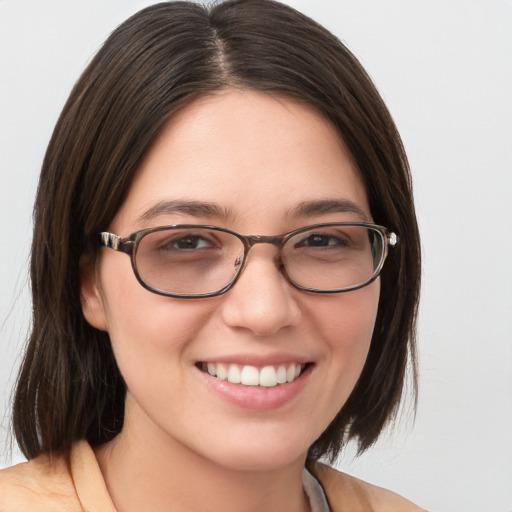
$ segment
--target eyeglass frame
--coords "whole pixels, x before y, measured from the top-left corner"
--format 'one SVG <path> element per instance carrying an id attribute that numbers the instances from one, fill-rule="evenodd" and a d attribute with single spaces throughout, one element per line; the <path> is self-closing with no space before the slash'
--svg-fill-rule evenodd
<path id="1" fill-rule="evenodd" d="M 250 249 L 255 245 L 261 243 L 275 245 L 279 252 L 280 272 L 291 285 L 300 291 L 323 294 L 332 294 L 353 291 L 367 286 L 377 279 L 381 272 L 388 255 L 390 248 L 394 249 L 399 241 L 399 237 L 393 232 L 378 224 L 366 222 L 334 222 L 330 223 L 322 223 L 305 226 L 284 234 L 272 236 L 260 235 L 243 235 L 227 228 L 217 226 L 197 224 L 174 224 L 142 229 L 123 237 L 106 231 L 99 234 L 99 240 L 100 246 L 106 247 L 118 252 L 127 253 L 130 257 L 133 271 L 137 280 L 142 287 L 155 294 L 169 297 L 187 299 L 195 299 L 219 296 L 230 290 L 238 280 L 246 266 Z M 159 231 L 188 228 L 203 229 L 227 233 L 236 237 L 242 242 L 244 249 L 242 260 L 238 270 L 231 281 L 224 287 L 213 292 L 207 292 L 199 294 L 187 294 L 168 292 L 155 288 L 147 284 L 141 277 L 138 270 L 136 260 L 137 250 L 141 240 L 147 235 Z M 281 258 L 281 249 L 291 237 L 306 231 L 330 226 L 365 227 L 378 232 L 382 238 L 383 242 L 382 254 L 379 262 L 370 279 L 360 284 L 346 288 L 330 290 L 322 290 L 303 286 L 293 281 L 288 274 Z"/>

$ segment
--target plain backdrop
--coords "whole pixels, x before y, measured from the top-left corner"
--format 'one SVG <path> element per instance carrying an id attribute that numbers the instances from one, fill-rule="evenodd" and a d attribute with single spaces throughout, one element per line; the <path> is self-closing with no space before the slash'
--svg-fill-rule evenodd
<path id="1" fill-rule="evenodd" d="M 432 511 L 512 512 L 512 63 L 512 0 L 392 0 L 289 0 L 290 4 L 321 22 L 349 46 L 370 73 L 394 116 L 409 155 L 423 245 L 424 269 L 419 331 L 420 373 L 419 405 L 415 422 L 407 410 L 398 424 L 388 430 L 376 446 L 357 460 L 349 450 L 339 462 L 339 467 L 366 480 L 393 489 Z M 17 451 L 9 454 L 9 403 L 11 388 L 29 326 L 30 306 L 27 267 L 31 230 L 31 211 L 41 162 L 56 119 L 77 76 L 113 28 L 137 10 L 153 2 L 138 0 L 0 0 L 0 414 L 0 468 L 23 459 Z"/>

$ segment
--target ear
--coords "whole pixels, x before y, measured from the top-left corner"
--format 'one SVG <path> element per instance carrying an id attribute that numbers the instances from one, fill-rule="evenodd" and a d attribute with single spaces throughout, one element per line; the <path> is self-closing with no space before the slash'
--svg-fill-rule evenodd
<path id="1" fill-rule="evenodd" d="M 83 315 L 90 325 L 100 330 L 108 331 L 107 322 L 104 305 L 100 291 L 99 280 L 96 274 L 96 266 L 89 255 L 82 255 L 80 259 L 80 297 Z"/>

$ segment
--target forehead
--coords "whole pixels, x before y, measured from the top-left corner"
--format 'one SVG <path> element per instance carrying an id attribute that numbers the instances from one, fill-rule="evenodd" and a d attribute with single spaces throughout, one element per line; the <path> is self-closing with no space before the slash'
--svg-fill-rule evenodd
<path id="1" fill-rule="evenodd" d="M 238 220 L 284 221 L 291 211 L 299 211 L 302 204 L 327 200 L 353 202 L 370 219 L 366 192 L 359 174 L 336 129 L 327 118 L 311 107 L 281 96 L 265 94 L 249 90 L 234 90 L 230 89 L 198 99 L 182 109 L 170 119 L 147 154 L 136 176 L 126 199 L 114 221 L 127 229 L 143 227 L 149 218 L 147 214 L 156 204 L 164 202 L 194 202 L 215 204 L 228 216 Z"/>

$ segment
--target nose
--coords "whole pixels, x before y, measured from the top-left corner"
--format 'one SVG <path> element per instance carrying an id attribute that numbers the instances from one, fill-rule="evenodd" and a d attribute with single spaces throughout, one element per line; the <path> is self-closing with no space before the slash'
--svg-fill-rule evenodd
<path id="1" fill-rule="evenodd" d="M 225 294 L 222 306 L 222 316 L 225 323 L 233 328 L 242 328 L 247 329 L 257 336 L 270 336 L 276 334 L 282 329 L 295 326 L 299 323 L 301 316 L 301 311 L 295 297 L 300 292 L 291 286 L 281 273 L 276 260 L 276 248 L 268 245 L 252 248 L 242 273 L 232 289 Z"/>

